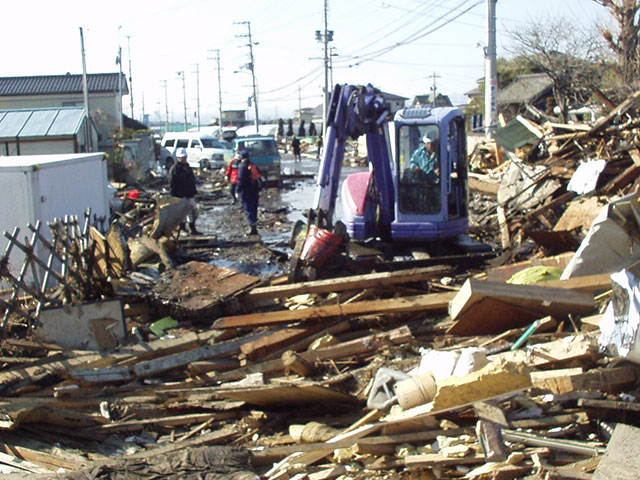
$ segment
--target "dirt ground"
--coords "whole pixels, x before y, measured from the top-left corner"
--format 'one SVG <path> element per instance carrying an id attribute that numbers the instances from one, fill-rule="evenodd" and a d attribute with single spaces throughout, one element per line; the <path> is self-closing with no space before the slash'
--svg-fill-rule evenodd
<path id="1" fill-rule="evenodd" d="M 215 236 L 214 248 L 190 248 L 181 250 L 177 259 L 179 263 L 195 259 L 214 263 L 216 266 L 232 268 L 243 273 L 264 277 L 270 277 L 285 273 L 288 267 L 289 241 L 292 224 L 288 216 L 293 208 L 282 199 L 286 192 L 300 188 L 300 181 L 285 179 L 280 189 L 275 185 L 268 185 L 261 191 L 258 215 L 258 235 L 249 235 L 249 225 L 240 200 L 234 203 L 228 185 L 220 171 L 213 171 L 199 177 L 197 198 L 199 210 L 199 216 L 196 224 L 199 231 L 205 236 Z M 311 182 L 307 180 L 306 187 Z"/>

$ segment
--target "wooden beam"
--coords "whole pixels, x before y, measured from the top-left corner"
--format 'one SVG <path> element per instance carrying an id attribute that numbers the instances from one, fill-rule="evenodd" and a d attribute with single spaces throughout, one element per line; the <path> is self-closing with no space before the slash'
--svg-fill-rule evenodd
<path id="1" fill-rule="evenodd" d="M 591 129 L 588 135 L 592 136 L 600 131 L 608 125 L 612 120 L 628 111 L 633 106 L 640 96 L 640 89 L 631 95 L 615 108 L 605 116 L 599 118 Z"/>
<path id="2" fill-rule="evenodd" d="M 331 279 L 255 288 L 243 296 L 243 300 L 252 301 L 280 298 L 285 298 L 295 295 L 307 293 L 326 293 L 350 290 L 361 290 L 365 288 L 377 288 L 404 283 L 425 281 L 445 275 L 451 272 L 451 268 L 438 266 L 419 268 L 389 272 L 384 272 L 335 278 Z"/>
<path id="3" fill-rule="evenodd" d="M 462 335 L 496 334 L 508 329 L 524 326 L 538 318 L 549 315 L 562 316 L 569 314 L 588 314 L 596 307 L 592 293 L 574 290 L 530 285 L 518 285 L 495 282 L 490 282 L 468 279 L 451 302 L 449 308 L 450 317 L 456 322 L 447 330 L 447 333 Z"/>
<path id="4" fill-rule="evenodd" d="M 349 304 L 333 305 L 290 311 L 282 311 L 251 314 L 220 318 L 214 322 L 213 327 L 222 329 L 240 327 L 250 327 L 262 325 L 269 325 L 299 321 L 376 313 L 392 313 L 415 312 L 419 311 L 437 313 L 445 312 L 450 300 L 452 300 L 455 294 L 450 292 L 430 294 L 402 298 L 356 302 Z"/>

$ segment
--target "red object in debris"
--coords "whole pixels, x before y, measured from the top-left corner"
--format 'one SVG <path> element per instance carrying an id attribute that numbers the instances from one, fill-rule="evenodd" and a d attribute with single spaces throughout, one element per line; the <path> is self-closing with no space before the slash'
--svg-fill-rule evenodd
<path id="1" fill-rule="evenodd" d="M 127 192 L 126 197 L 127 198 L 132 200 L 138 198 L 139 194 L 139 191 L 137 190 L 131 190 Z"/>
<path id="2" fill-rule="evenodd" d="M 300 257 L 301 259 L 309 262 L 316 267 L 320 267 L 328 261 L 342 242 L 342 238 L 334 234 L 328 230 L 319 228 L 313 224 L 309 225 L 308 234 L 303 247 Z"/>

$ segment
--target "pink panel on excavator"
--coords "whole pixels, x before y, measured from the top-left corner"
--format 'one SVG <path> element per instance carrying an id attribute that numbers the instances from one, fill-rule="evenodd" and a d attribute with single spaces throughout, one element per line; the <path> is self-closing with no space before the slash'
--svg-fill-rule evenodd
<path id="1" fill-rule="evenodd" d="M 343 187 L 343 194 L 346 194 L 346 198 L 344 198 L 342 202 L 346 201 L 349 207 L 356 215 L 361 216 L 364 214 L 365 205 L 370 182 L 372 181 L 372 176 L 371 172 L 366 171 L 364 172 L 357 172 L 346 177 Z"/>

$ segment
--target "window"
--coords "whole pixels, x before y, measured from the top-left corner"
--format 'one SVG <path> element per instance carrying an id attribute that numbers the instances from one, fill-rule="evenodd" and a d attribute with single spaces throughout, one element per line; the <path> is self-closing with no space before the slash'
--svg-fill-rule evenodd
<path id="1" fill-rule="evenodd" d="M 201 141 L 204 148 L 225 148 L 217 139 L 209 138 L 202 138 Z"/>
<path id="2" fill-rule="evenodd" d="M 198 139 L 195 139 L 191 140 L 191 148 L 202 148 L 202 145 Z"/>
<path id="3" fill-rule="evenodd" d="M 188 140 L 186 139 L 179 139 L 178 141 L 177 139 L 176 146 L 178 148 L 187 148 L 188 144 Z"/>
<path id="4" fill-rule="evenodd" d="M 167 147 L 173 147 L 175 143 L 175 140 L 173 139 L 167 139 L 164 146 Z"/>
<path id="5" fill-rule="evenodd" d="M 398 133 L 398 152 L 399 184 L 398 199 L 400 212 L 407 214 L 436 214 L 440 212 L 442 204 L 441 195 L 439 144 L 439 128 L 435 125 L 402 125 Z M 425 136 L 432 140 L 432 147 L 428 147 L 423 140 Z"/>

